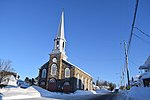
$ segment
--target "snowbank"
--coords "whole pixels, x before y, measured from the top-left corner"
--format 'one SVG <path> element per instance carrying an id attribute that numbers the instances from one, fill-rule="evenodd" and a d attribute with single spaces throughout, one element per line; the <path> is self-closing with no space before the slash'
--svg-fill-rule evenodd
<path id="1" fill-rule="evenodd" d="M 119 95 L 117 98 L 117 100 L 150 100 L 150 88 L 146 87 L 133 87 L 129 90 L 124 90 L 119 92 L 120 97 Z"/>
<path id="2" fill-rule="evenodd" d="M 28 89 L 23 89 L 19 87 L 10 87 L 12 88 L 8 87 L 10 88 L 4 88 L 0 89 L 0 91 L 2 95 L 2 99 L 18 99 L 27 98 L 31 98 L 40 97 L 41 96 L 39 92 L 37 91 L 32 87 L 26 88 Z"/>
<path id="3" fill-rule="evenodd" d="M 39 98 L 37 99 L 41 98 L 56 99 L 63 99 L 67 100 L 65 99 L 70 100 L 67 98 L 73 98 L 79 96 L 85 96 L 91 94 L 96 94 L 96 92 L 94 91 L 88 91 L 78 90 L 74 93 L 67 94 L 58 92 L 51 92 L 44 89 L 40 87 L 36 86 L 31 86 L 27 88 L 13 87 L 15 86 L 11 87 L 11 86 L 9 87 L 0 89 L 0 99 L 2 98 L 3 100 L 8 99 L 10 100 L 15 99 L 20 99 L 35 98 Z"/>
<path id="4" fill-rule="evenodd" d="M 133 87 L 129 90 L 128 95 L 131 99 L 132 98 L 139 100 L 149 100 L 150 98 L 150 88 L 142 87 Z"/>

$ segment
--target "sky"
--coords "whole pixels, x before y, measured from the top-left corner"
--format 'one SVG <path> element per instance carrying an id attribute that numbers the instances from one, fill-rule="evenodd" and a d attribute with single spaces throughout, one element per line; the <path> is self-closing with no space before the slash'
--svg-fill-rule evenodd
<path id="1" fill-rule="evenodd" d="M 0 0 L 0 59 L 11 60 L 12 62 L 12 66 L 15 70 L 20 76 L 20 78 L 24 80 L 25 77 L 30 77 L 30 78 L 38 76 L 38 71 L 39 67 L 49 60 L 49 54 L 51 53 L 54 46 L 54 39 L 57 32 L 62 10 L 64 7 L 65 19 L 65 36 L 67 41 L 66 46 L 66 55 L 68 56 L 68 60 L 72 63 L 88 73 L 93 77 L 94 81 L 99 78 L 99 80 L 105 80 L 116 83 L 116 84 L 120 84 L 120 78 L 122 69 L 125 63 L 124 46 L 123 41 L 128 42 L 130 34 L 133 18 L 136 0 Z M 150 38 L 144 35 L 136 29 L 134 29 L 134 33 L 131 44 L 129 55 L 129 65 L 130 77 L 137 75 L 139 72 L 138 67 L 143 64 L 150 54 Z M 135 25 L 137 27 L 146 33 L 150 35 L 150 28 L 149 30 L 150 22 L 150 5 L 149 7 L 150 1 L 148 0 L 140 0 Z"/>

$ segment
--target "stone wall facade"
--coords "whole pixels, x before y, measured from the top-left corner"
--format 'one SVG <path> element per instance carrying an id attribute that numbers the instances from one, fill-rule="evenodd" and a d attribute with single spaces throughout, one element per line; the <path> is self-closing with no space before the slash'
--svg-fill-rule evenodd
<path id="1" fill-rule="evenodd" d="M 85 72 L 83 71 L 77 67 L 66 61 L 65 61 L 62 59 L 63 55 L 61 54 L 50 54 L 50 60 L 46 63 L 40 68 L 39 73 L 38 85 L 41 87 L 46 89 L 50 91 L 54 91 L 69 92 L 73 92 L 77 90 L 92 90 L 92 77 Z M 69 77 L 65 77 L 65 69 L 68 68 L 70 70 L 69 75 L 70 75 Z M 53 71 L 52 68 L 53 64 L 54 65 L 56 66 L 56 73 L 53 75 L 51 71 Z M 42 72 L 43 74 L 45 69 L 46 71 L 46 77 L 42 76 Z M 58 61 L 53 61 L 54 58 L 58 59 L 56 60 Z"/>

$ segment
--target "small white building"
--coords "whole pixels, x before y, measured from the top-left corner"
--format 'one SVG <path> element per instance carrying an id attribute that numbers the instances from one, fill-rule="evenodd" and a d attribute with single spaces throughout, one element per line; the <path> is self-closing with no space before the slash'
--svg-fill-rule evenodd
<path id="1" fill-rule="evenodd" d="M 8 76 L 4 76 L 2 79 L 1 83 L 0 84 L 6 85 L 17 86 L 17 79 L 12 75 L 6 75 Z"/>
<path id="2" fill-rule="evenodd" d="M 150 55 L 147 60 L 146 60 L 144 64 L 139 67 L 139 71 L 140 69 L 142 73 L 138 75 L 135 76 L 135 78 L 134 76 L 130 82 L 132 86 L 139 86 L 146 87 L 150 87 Z"/>
<path id="3" fill-rule="evenodd" d="M 150 55 L 143 65 L 142 65 L 138 68 L 143 72 L 137 77 L 137 81 L 136 81 L 139 85 L 140 86 L 146 87 L 150 87 Z"/>

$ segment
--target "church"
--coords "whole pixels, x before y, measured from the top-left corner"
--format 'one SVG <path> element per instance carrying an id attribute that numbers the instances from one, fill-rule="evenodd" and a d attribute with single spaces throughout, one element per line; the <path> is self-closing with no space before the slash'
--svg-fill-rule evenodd
<path id="1" fill-rule="evenodd" d="M 58 31 L 54 40 L 54 47 L 51 53 L 50 54 L 50 58 L 46 63 L 41 66 L 39 70 L 38 81 L 38 86 L 39 86 L 50 91 L 60 92 L 64 92 L 68 93 L 70 92 L 74 92 L 77 90 L 91 90 L 94 88 L 92 87 L 93 81 L 92 76 L 87 73 L 68 61 L 67 58 L 65 51 L 66 39 L 65 40 L 64 25 L 64 11 L 62 11 L 61 18 L 58 29 Z"/>

